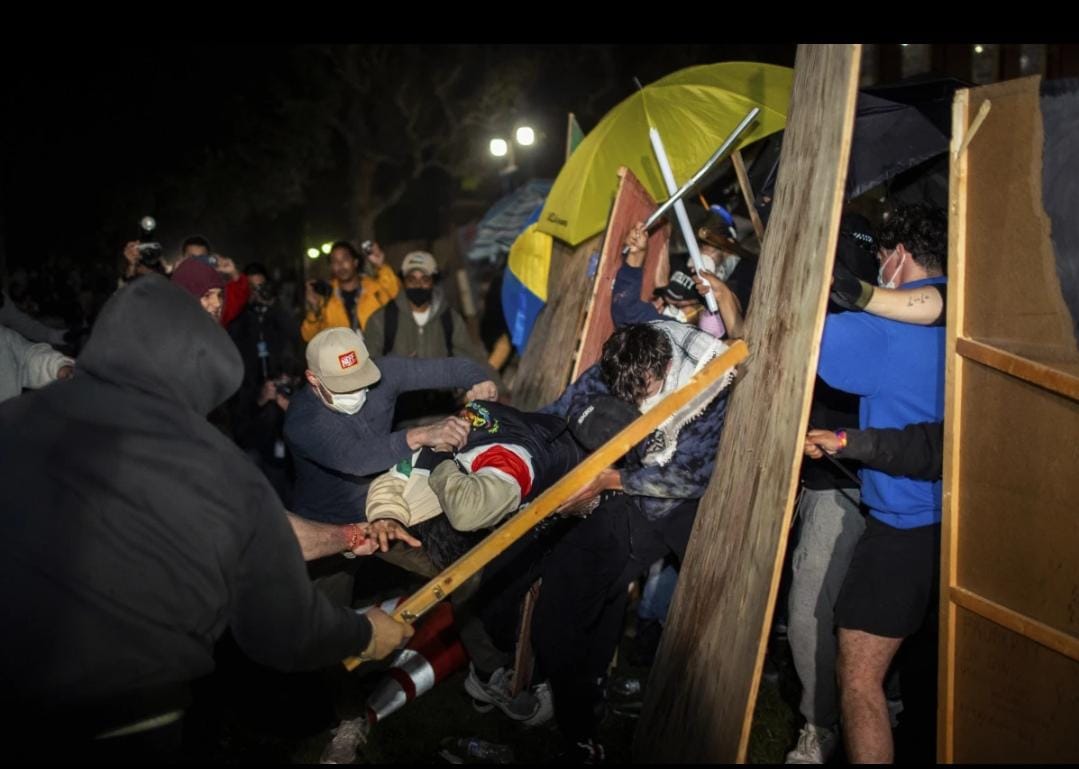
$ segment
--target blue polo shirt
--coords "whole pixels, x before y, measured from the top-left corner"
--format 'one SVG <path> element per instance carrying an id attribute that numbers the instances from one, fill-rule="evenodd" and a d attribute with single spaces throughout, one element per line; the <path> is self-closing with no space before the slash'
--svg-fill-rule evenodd
<path id="1" fill-rule="evenodd" d="M 900 428 L 912 423 L 944 420 L 944 377 L 945 329 L 898 322 L 861 312 L 829 314 L 824 325 L 818 373 L 831 387 L 860 396 L 859 428 Z M 866 468 L 861 471 L 862 499 L 874 517 L 893 528 L 907 529 L 938 523 L 941 519 L 941 481 L 920 481 Z M 905 283 L 903 289 L 947 282 L 943 276 Z"/>

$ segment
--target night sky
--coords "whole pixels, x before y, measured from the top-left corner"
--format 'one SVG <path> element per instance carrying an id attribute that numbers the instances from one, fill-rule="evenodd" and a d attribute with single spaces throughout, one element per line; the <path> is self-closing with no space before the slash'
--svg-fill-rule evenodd
<path id="1" fill-rule="evenodd" d="M 218 250 L 243 262 L 291 263 L 310 244 L 351 236 L 347 194 L 349 175 L 341 141 L 325 129 L 325 94 L 333 88 L 316 46 L 134 42 L 130 44 L 62 45 L 43 52 L 5 53 L 1 230 L 8 271 L 58 256 L 84 263 L 116 260 L 124 242 L 138 235 L 138 218 L 149 213 L 159 220 L 158 238 L 170 250 L 189 233 L 204 233 Z M 487 46 L 471 46 L 486 70 L 531 61 L 534 69 L 516 97 L 517 114 L 536 128 L 542 141 L 518 160 L 525 175 L 554 177 L 563 158 L 566 112 L 575 111 L 585 132 L 634 89 L 633 76 L 647 83 L 690 64 L 748 59 L 792 66 L 795 46 Z M 450 223 L 463 224 L 461 211 L 481 210 L 499 196 L 497 168 L 485 154 L 489 135 L 476 135 L 477 168 L 466 191 L 458 178 L 431 171 L 413 183 L 400 204 L 377 221 L 376 235 L 382 242 L 439 236 Z M 431 67 L 450 67 L 463 49 L 425 45 L 422 49 Z M 394 72 L 385 72 L 384 82 L 393 85 Z"/>

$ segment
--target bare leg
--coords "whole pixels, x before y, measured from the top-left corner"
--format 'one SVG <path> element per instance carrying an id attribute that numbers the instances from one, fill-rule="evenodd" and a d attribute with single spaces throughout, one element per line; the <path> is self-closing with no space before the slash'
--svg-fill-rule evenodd
<path id="1" fill-rule="evenodd" d="M 863 631 L 840 628 L 838 632 L 839 647 L 838 670 L 844 736 L 848 760 L 852 763 L 891 763 L 894 759 L 894 747 L 883 685 L 886 672 L 904 639 L 878 636 Z"/>

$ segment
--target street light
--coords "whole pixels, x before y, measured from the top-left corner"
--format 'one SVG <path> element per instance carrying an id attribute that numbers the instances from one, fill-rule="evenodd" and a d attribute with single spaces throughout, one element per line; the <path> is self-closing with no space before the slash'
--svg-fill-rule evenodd
<path id="1" fill-rule="evenodd" d="M 508 157 L 507 166 L 499 172 L 504 175 L 511 174 L 517 170 L 514 149 L 514 143 L 500 137 L 492 138 L 489 145 L 490 153 L 496 157 Z M 530 146 L 535 143 L 536 133 L 530 126 L 525 125 L 518 127 L 514 133 L 516 143 L 522 146 Z"/>
<path id="2" fill-rule="evenodd" d="M 311 259 L 316 259 L 319 257 L 320 253 L 319 249 L 313 247 L 306 250 L 307 256 Z"/>
<path id="3" fill-rule="evenodd" d="M 329 255 L 332 249 L 332 242 L 326 242 L 321 245 L 321 254 Z"/>

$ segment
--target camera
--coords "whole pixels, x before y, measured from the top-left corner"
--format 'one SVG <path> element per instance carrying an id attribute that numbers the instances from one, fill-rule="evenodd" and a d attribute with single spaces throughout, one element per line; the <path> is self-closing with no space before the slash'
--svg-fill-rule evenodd
<path id="1" fill-rule="evenodd" d="M 331 284 L 325 280 L 321 279 L 317 279 L 312 285 L 313 290 L 322 297 L 327 299 L 331 296 L 333 289 Z"/>
<path id="2" fill-rule="evenodd" d="M 287 375 L 282 375 L 275 383 L 277 393 L 289 399 L 295 392 L 296 382 L 293 378 Z"/>
<path id="3" fill-rule="evenodd" d="M 140 232 L 138 249 L 140 262 L 147 267 L 154 269 L 158 268 L 163 254 L 163 249 L 160 243 L 155 241 L 149 241 L 156 226 L 156 221 L 151 216 L 144 216 L 140 221 Z"/>

